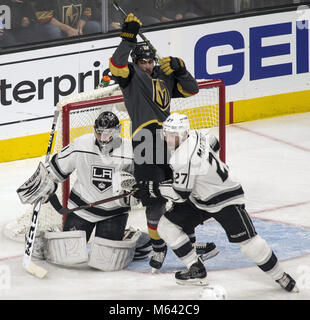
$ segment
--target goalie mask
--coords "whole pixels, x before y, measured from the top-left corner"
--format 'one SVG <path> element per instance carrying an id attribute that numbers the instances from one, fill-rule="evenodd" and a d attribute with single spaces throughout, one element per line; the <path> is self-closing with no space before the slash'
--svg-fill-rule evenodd
<path id="1" fill-rule="evenodd" d="M 110 145 L 114 140 L 114 142 L 119 139 L 120 134 L 121 130 L 121 125 L 117 116 L 113 113 L 109 111 L 104 111 L 106 112 L 101 113 L 95 121 L 94 127 L 95 135 L 97 141 L 102 151 L 105 151 L 105 149 L 110 149 Z"/>
<path id="2" fill-rule="evenodd" d="M 188 117 L 186 115 L 177 113 L 172 113 L 163 123 L 163 131 L 162 129 L 163 136 L 167 144 L 169 150 L 173 150 L 177 149 L 180 144 L 187 139 L 190 128 L 190 125 Z"/>
<path id="3" fill-rule="evenodd" d="M 155 62 L 156 64 L 157 60 L 154 51 L 150 49 L 150 47 L 144 43 L 142 44 L 137 44 L 135 48 L 133 49 L 131 53 L 131 57 L 134 63 L 136 63 L 139 61 L 137 60 L 146 59 L 153 59 Z"/>

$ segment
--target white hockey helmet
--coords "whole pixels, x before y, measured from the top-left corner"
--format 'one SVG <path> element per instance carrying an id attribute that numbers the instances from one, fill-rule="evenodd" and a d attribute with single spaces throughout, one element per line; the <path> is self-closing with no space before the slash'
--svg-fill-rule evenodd
<path id="1" fill-rule="evenodd" d="M 173 113 L 163 122 L 163 128 L 164 132 L 173 132 L 182 134 L 186 131 L 189 131 L 190 129 L 190 125 L 188 117 L 184 114 L 176 113 L 177 112 Z"/>
<path id="2" fill-rule="evenodd" d="M 178 139 L 179 140 L 174 143 L 176 143 L 175 148 L 187 138 L 188 133 L 190 129 L 190 125 L 188 117 L 184 114 L 176 113 L 172 113 L 163 123 L 163 135 L 167 142 L 169 148 L 169 142 L 167 138 L 170 137 L 177 137 Z M 170 145 L 172 146 L 172 142 Z"/>

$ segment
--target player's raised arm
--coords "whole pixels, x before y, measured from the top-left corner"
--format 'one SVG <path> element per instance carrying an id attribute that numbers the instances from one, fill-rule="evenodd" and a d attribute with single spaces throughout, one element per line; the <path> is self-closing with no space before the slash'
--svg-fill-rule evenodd
<path id="1" fill-rule="evenodd" d="M 128 62 L 128 58 L 131 50 L 135 48 L 137 41 L 137 35 L 142 25 L 141 21 L 137 17 L 130 13 L 126 18 L 121 31 L 120 35 L 123 40 L 118 47 L 109 61 L 109 67 L 112 75 L 116 77 L 118 82 L 121 87 L 125 87 L 129 83 L 133 69 L 129 66 Z"/>

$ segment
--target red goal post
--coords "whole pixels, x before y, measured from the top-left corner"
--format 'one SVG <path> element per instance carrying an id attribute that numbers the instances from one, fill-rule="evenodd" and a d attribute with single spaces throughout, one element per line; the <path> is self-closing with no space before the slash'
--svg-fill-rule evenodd
<path id="1" fill-rule="evenodd" d="M 55 141 L 53 149 L 53 154 L 58 152 L 76 138 L 84 134 L 93 132 L 94 121 L 101 112 L 108 110 L 116 113 L 122 124 L 122 129 L 121 136 L 130 138 L 130 120 L 123 102 L 123 97 L 118 85 L 112 85 L 107 87 L 93 90 L 70 96 L 64 98 L 57 104 L 57 108 L 60 112 L 57 124 L 55 136 Z M 223 82 L 219 80 L 203 80 L 199 82 L 199 93 L 193 96 L 186 98 L 172 98 L 170 109 L 171 113 L 176 112 L 185 113 L 189 117 L 191 129 L 207 130 L 211 130 L 219 139 L 221 147 L 220 152 L 220 157 L 224 163 L 226 158 L 225 117 L 226 110 L 225 91 L 225 86 Z M 3 230 L 5 235 L 9 238 L 14 240 L 23 242 L 28 231 L 32 214 L 32 208 L 28 207 L 20 217 L 6 224 Z M 50 203 L 42 205 L 39 217 L 38 231 L 43 231 L 57 228 L 61 230 L 63 225 L 62 216 L 56 212 Z M 62 201 L 62 205 L 66 208 L 71 184 L 76 180 L 74 172 L 63 184 L 62 188 L 58 187 L 57 194 Z"/>
<path id="2" fill-rule="evenodd" d="M 189 98 L 173 98 L 171 102 L 171 113 L 175 112 L 186 113 L 189 117 L 192 129 L 202 129 L 215 127 L 219 128 L 217 134 L 221 145 L 220 154 L 221 160 L 225 162 L 226 158 L 225 116 L 226 112 L 225 107 L 226 103 L 225 94 L 225 84 L 220 80 L 204 80 L 199 82 L 199 93 Z M 94 112 L 98 107 L 101 112 L 109 108 L 117 114 L 121 121 L 123 126 L 122 136 L 130 137 L 129 129 L 130 125 L 129 117 L 123 105 L 120 112 L 117 107 L 113 110 L 113 106 L 123 104 L 124 99 L 117 87 L 112 93 L 114 95 L 85 100 L 73 101 L 61 106 L 60 110 L 62 114 L 61 120 L 62 142 L 58 148 L 67 146 L 76 137 L 88 132 L 88 129 L 77 134 L 71 132 L 76 130 L 75 124 L 72 124 L 72 113 L 82 114 L 88 112 Z M 70 190 L 70 185 L 69 180 L 63 183 L 63 206 L 66 208 Z M 95 118 L 93 117 L 89 125 L 92 127 Z M 106 88 L 96 90 L 102 90 L 106 89 L 108 95 L 110 94 L 107 86 Z M 92 96 L 96 97 L 95 92 Z M 99 111 L 94 113 L 98 115 Z M 82 127 L 85 125 L 81 122 Z M 98 95 L 102 94 L 98 92 Z"/>

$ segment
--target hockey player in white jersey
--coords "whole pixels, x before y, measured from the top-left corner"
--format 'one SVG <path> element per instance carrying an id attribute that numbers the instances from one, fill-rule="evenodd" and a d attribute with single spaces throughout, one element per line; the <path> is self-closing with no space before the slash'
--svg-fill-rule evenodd
<path id="1" fill-rule="evenodd" d="M 116 115 L 112 112 L 106 111 L 99 115 L 95 122 L 94 128 L 95 134 L 88 134 L 76 139 L 70 144 L 52 157 L 48 169 L 53 181 L 62 182 L 68 178 L 73 171 L 75 171 L 77 178 L 71 190 L 68 202 L 70 207 L 75 207 L 84 205 L 105 198 L 113 197 L 112 179 L 114 174 L 119 171 L 132 171 L 132 155 L 130 142 L 120 138 L 121 125 Z M 127 220 L 129 206 L 122 200 L 118 201 L 113 201 L 94 207 L 85 210 L 81 210 L 67 216 L 64 226 L 64 231 L 68 231 L 72 228 L 76 228 L 80 224 L 84 226 L 88 240 L 96 222 L 96 233 L 102 237 L 114 240 L 119 240 L 122 238 Z"/>
<path id="2" fill-rule="evenodd" d="M 241 185 L 231 174 L 228 167 L 220 160 L 217 153 L 218 147 L 214 147 L 218 143 L 216 138 L 210 134 L 190 130 L 189 120 L 185 115 L 174 113 L 163 123 L 163 133 L 169 149 L 173 152 L 170 162 L 174 175 L 174 182 L 161 184 L 158 190 L 152 190 L 153 195 L 159 192 L 163 196 L 172 200 L 175 204 L 170 211 L 166 212 L 159 222 L 158 231 L 160 235 L 184 264 L 188 268 L 183 271 L 176 272 L 175 277 L 178 284 L 206 285 L 207 272 L 204 265 L 197 255 L 185 232 L 187 228 L 194 228 L 208 219 L 213 218 L 220 223 L 225 231 L 229 242 L 237 244 L 243 254 L 287 291 L 298 291 L 295 281 L 292 277 L 283 271 L 276 256 L 265 240 L 258 235 L 245 208 L 244 199 L 244 193 Z"/>
<path id="3" fill-rule="evenodd" d="M 53 156 L 46 168 L 42 165 L 46 172 L 42 169 L 41 177 L 44 177 L 42 187 L 38 186 L 32 196 L 25 202 L 32 203 L 39 198 L 46 200 L 55 192 L 54 186 L 64 181 L 75 171 L 77 177 L 71 190 L 68 202 L 68 208 L 73 208 L 81 206 L 114 196 L 120 187 L 122 172 L 131 173 L 133 169 L 132 147 L 130 140 L 120 138 L 121 125 L 116 115 L 108 110 L 99 115 L 94 124 L 94 134 L 90 133 L 77 138 L 70 144 Z M 88 257 L 86 244 L 95 228 L 94 236 L 88 264 L 92 267 L 105 271 L 119 270 L 124 268 L 131 262 L 135 255 L 137 259 L 147 257 L 151 250 L 151 244 L 149 236 L 139 231 L 126 230 L 126 227 L 130 205 L 136 205 L 137 201 L 133 196 L 109 202 L 93 207 L 72 212 L 67 215 L 62 232 L 56 232 L 46 233 L 45 237 L 48 241 L 45 257 L 49 262 L 64 265 L 70 265 L 88 261 Z M 67 251 L 68 247 L 75 248 L 74 252 Z"/>

